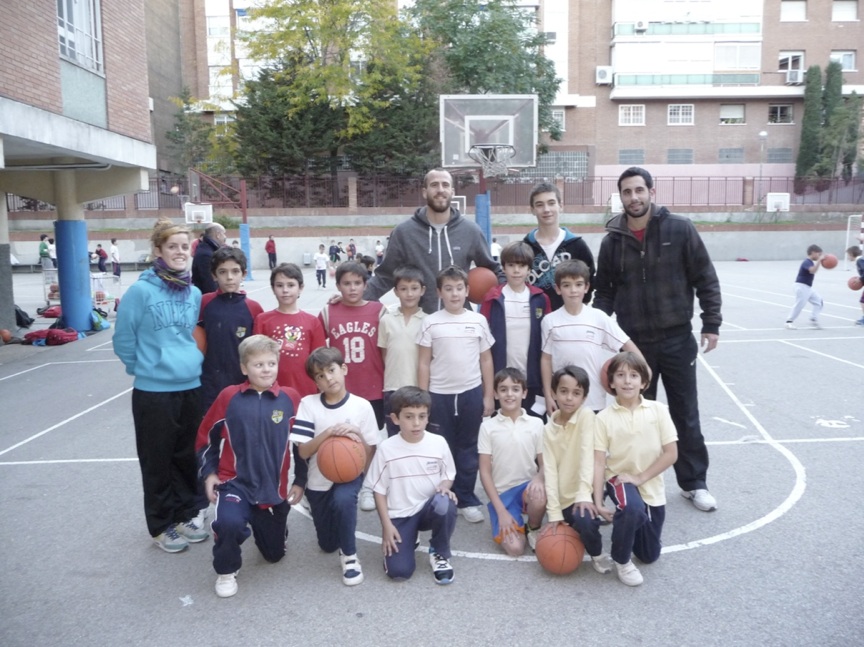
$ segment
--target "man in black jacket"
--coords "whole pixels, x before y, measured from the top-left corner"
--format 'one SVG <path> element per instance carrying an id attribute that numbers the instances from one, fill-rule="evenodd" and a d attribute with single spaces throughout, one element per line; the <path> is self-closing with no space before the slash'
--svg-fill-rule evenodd
<path id="1" fill-rule="evenodd" d="M 218 287 L 210 269 L 213 252 L 226 244 L 226 229 L 218 223 L 213 223 L 205 229 L 203 238 L 197 247 L 193 258 L 192 273 L 193 284 L 204 294 L 217 291 Z"/>
<path id="2" fill-rule="evenodd" d="M 682 495 L 702 511 L 715 510 L 718 504 L 707 488 L 708 453 L 700 427 L 696 382 L 696 359 L 700 345 L 706 353 L 716 348 L 721 322 L 721 294 L 718 278 L 705 246 L 691 221 L 652 203 L 655 195 L 652 176 L 642 168 L 632 166 L 619 176 L 618 187 L 625 211 L 606 223 L 607 234 L 601 243 L 595 280 L 594 306 L 610 314 L 615 313 L 618 323 L 643 353 L 652 371 L 652 381 L 644 396 L 656 398 L 658 379 L 662 376 L 670 412 L 678 433 L 678 458 L 674 467 Z M 694 295 L 699 301 L 702 323 L 700 344 L 693 338 L 691 321 L 694 313 Z"/>

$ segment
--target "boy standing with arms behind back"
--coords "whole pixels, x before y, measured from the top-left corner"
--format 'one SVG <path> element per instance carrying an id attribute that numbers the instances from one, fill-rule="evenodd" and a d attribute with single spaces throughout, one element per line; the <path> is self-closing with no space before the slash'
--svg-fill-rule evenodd
<path id="1" fill-rule="evenodd" d="M 419 351 L 418 386 L 430 392 L 432 400 L 430 423 L 437 432 L 445 436 L 453 454 L 457 471 L 452 488 L 458 499 L 460 511 L 468 522 L 474 523 L 483 522 L 482 504 L 474 492 L 478 469 L 478 434 L 483 417 L 492 414 L 494 407 L 492 359 L 490 349 L 494 341 L 485 319 L 478 313 L 464 309 L 467 292 L 467 273 L 459 267 L 451 266 L 442 271 L 437 278 L 438 295 L 445 308 L 428 316 L 423 321 L 418 341 Z"/>

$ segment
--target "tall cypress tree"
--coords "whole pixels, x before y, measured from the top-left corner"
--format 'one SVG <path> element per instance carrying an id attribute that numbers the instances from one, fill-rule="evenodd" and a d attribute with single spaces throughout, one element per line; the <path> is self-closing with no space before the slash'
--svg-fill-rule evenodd
<path id="1" fill-rule="evenodd" d="M 796 194 L 802 194 L 806 187 L 806 180 L 819 160 L 820 148 L 820 135 L 823 105 L 822 100 L 822 86 L 821 69 L 817 64 L 807 69 L 804 99 L 804 113 L 802 119 L 801 139 L 796 164 L 794 189 Z"/>

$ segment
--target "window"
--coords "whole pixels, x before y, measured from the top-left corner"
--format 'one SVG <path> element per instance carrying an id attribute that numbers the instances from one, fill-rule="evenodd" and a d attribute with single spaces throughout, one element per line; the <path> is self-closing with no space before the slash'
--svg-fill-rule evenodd
<path id="1" fill-rule="evenodd" d="M 780 21 L 807 21 L 807 4 L 805 0 L 781 0 L 780 7 Z"/>
<path id="2" fill-rule="evenodd" d="M 793 106 L 790 104 L 776 104 L 772 105 L 769 105 L 768 123 L 779 124 L 789 124 L 793 123 Z"/>
<path id="3" fill-rule="evenodd" d="M 229 125 L 235 121 L 233 113 L 216 113 L 214 116 L 214 129 L 217 137 L 223 137 L 229 130 Z"/>
<path id="4" fill-rule="evenodd" d="M 230 20 L 229 16 L 209 16 L 206 18 L 207 26 L 207 35 L 213 37 L 230 35 Z"/>
<path id="5" fill-rule="evenodd" d="M 744 104 L 721 104 L 720 109 L 720 124 L 724 125 L 745 124 L 745 108 Z"/>
<path id="6" fill-rule="evenodd" d="M 787 72 L 791 70 L 804 70 L 804 53 L 800 51 L 780 51 L 779 56 L 778 71 L 783 72 Z"/>
<path id="7" fill-rule="evenodd" d="M 667 164 L 693 164 L 693 149 L 667 149 Z"/>
<path id="8" fill-rule="evenodd" d="M 793 148 L 768 148 L 767 150 L 766 163 L 792 163 L 795 161 L 793 157 Z"/>
<path id="9" fill-rule="evenodd" d="M 721 163 L 743 163 L 744 159 L 744 148 L 719 148 L 718 161 Z"/>
<path id="10" fill-rule="evenodd" d="M 619 164 L 626 165 L 644 164 L 644 149 L 619 149 Z"/>
<path id="11" fill-rule="evenodd" d="M 715 45 L 714 54 L 714 70 L 759 70 L 761 67 L 761 45 L 757 43 L 719 43 Z"/>
<path id="12" fill-rule="evenodd" d="M 840 63 L 843 71 L 854 71 L 856 68 L 856 51 L 842 51 L 836 50 L 831 52 L 830 57 L 831 62 L 835 61 Z"/>
<path id="13" fill-rule="evenodd" d="M 694 125 L 694 104 L 669 104 L 667 108 L 667 125 Z"/>
<path id="14" fill-rule="evenodd" d="M 103 60 L 101 26 L 101 17 L 99 11 L 99 4 L 97 0 L 57 0 L 58 36 L 61 57 L 66 59 L 78 65 L 97 72 L 103 72 Z"/>
<path id="15" fill-rule="evenodd" d="M 634 104 L 636 105 L 623 105 L 619 106 L 619 126 L 645 126 L 645 105 Z"/>
<path id="16" fill-rule="evenodd" d="M 565 123 L 565 111 L 562 109 L 551 109 L 551 115 L 552 121 L 556 123 L 561 132 L 566 132 Z"/>
<path id="17" fill-rule="evenodd" d="M 857 7 L 858 3 L 856 0 L 834 0 L 832 3 L 832 21 L 856 21 L 858 17 Z"/>

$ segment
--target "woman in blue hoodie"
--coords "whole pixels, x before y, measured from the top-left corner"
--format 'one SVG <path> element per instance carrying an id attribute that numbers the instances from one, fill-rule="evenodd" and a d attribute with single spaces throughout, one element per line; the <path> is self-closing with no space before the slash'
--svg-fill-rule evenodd
<path id="1" fill-rule="evenodd" d="M 126 292 L 118 310 L 113 341 L 114 352 L 124 364 L 128 374 L 134 376 L 132 402 L 137 451 L 143 481 L 145 514 L 149 531 L 157 546 L 168 552 L 182 552 L 192 542 L 204 541 L 210 535 L 193 520 L 198 513 L 197 474 L 194 444 L 200 415 L 198 401 L 203 357 L 192 336 L 200 308 L 201 292 L 192 285 L 188 264 L 190 253 L 190 230 L 167 219 L 157 221 L 151 236 L 154 262 Z"/>

